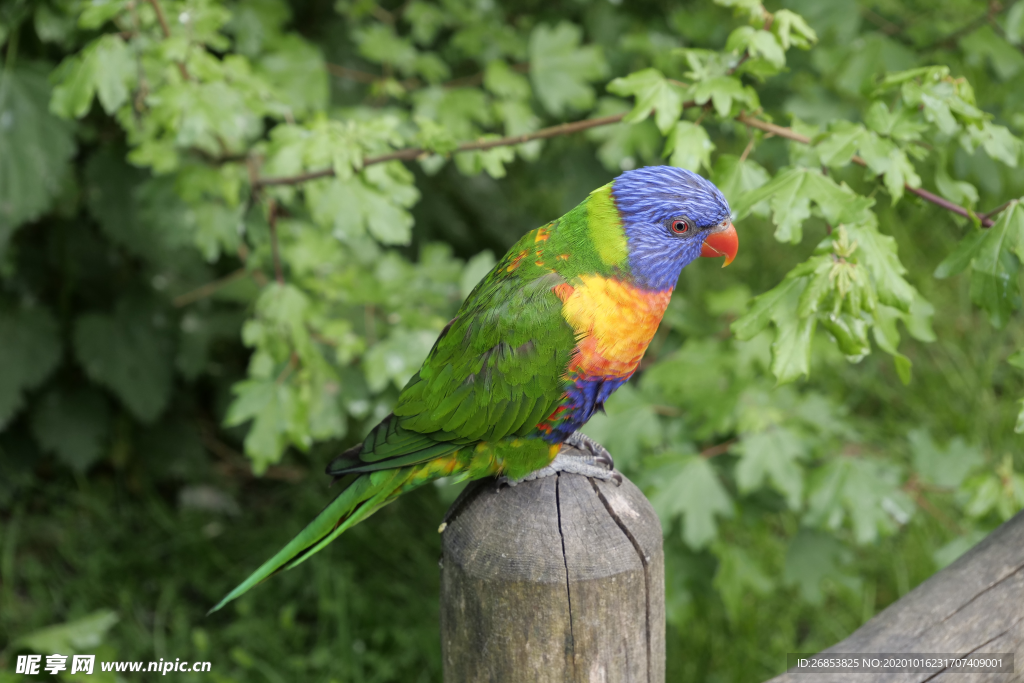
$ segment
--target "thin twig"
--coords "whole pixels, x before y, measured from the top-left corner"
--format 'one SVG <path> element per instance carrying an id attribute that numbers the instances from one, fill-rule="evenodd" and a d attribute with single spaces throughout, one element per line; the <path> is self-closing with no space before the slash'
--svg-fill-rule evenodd
<path id="1" fill-rule="evenodd" d="M 326 62 L 325 66 L 327 71 L 332 75 L 342 78 L 368 84 L 381 80 L 383 76 L 360 70 L 351 68 L 336 64 Z"/>
<path id="2" fill-rule="evenodd" d="M 747 158 L 753 149 L 755 140 L 752 135 L 746 146 L 739 159 L 739 163 L 742 164 Z"/>
<path id="3" fill-rule="evenodd" d="M 797 133 L 791 129 L 768 122 L 749 116 L 742 112 L 736 119 L 738 121 L 749 127 L 761 130 L 765 132 L 797 142 L 805 144 L 810 144 L 811 140 L 807 136 Z"/>
<path id="4" fill-rule="evenodd" d="M 733 438 L 719 444 L 706 448 L 699 453 L 699 456 L 704 458 L 709 459 L 728 452 L 732 445 L 736 443 L 739 439 Z"/>
<path id="5" fill-rule="evenodd" d="M 203 285 L 178 296 L 171 301 L 173 305 L 180 308 L 212 295 L 224 287 L 239 279 L 247 274 L 247 269 L 243 267 L 221 278 Z"/>
<path id="6" fill-rule="evenodd" d="M 983 220 L 1000 213 L 1006 209 L 1011 205 L 1017 201 L 1017 199 L 1012 199 L 1007 201 L 993 209 L 987 212 L 978 214 L 978 218 Z"/>
<path id="7" fill-rule="evenodd" d="M 441 86 L 447 89 L 453 89 L 463 87 L 472 87 L 481 85 L 484 82 L 485 72 L 481 71 L 471 75 L 452 79 L 443 83 Z M 528 62 L 512 64 L 510 67 L 513 71 L 523 74 L 528 73 L 530 66 Z"/>
<path id="8" fill-rule="evenodd" d="M 942 208 L 967 218 L 979 218 L 982 227 L 987 228 L 993 226 L 995 222 L 988 218 L 981 218 L 968 209 L 947 200 L 937 195 L 922 188 L 916 188 L 905 184 L 906 190 Z"/>
<path id="9" fill-rule="evenodd" d="M 165 39 L 171 37 L 170 29 L 159 0 L 148 0 L 151 5 L 154 9 Z M 178 69 L 183 79 L 190 80 L 190 76 L 185 65 L 181 62 L 177 62 Z"/>
<path id="10" fill-rule="evenodd" d="M 990 227 L 995 223 L 989 217 L 1006 208 L 1011 203 L 1008 202 L 994 210 L 985 214 L 975 214 L 965 207 L 958 205 L 924 189 L 905 184 L 904 186 L 906 190 L 946 210 L 968 218 L 978 218 L 983 227 Z M 737 120 L 745 125 L 797 142 L 805 144 L 811 144 L 810 138 L 787 128 L 751 117 L 742 113 Z M 863 167 L 868 167 L 867 162 L 855 154 L 851 159 L 852 162 Z"/>

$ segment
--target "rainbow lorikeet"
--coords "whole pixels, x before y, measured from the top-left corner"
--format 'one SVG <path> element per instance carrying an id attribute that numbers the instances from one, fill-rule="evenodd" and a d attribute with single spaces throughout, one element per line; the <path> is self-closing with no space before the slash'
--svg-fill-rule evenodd
<path id="1" fill-rule="evenodd" d="M 400 393 L 393 413 L 371 430 L 365 441 L 336 457 L 326 468 L 345 488 L 301 533 L 216 605 L 214 611 L 274 573 L 300 564 L 348 529 L 405 492 L 443 476 L 461 480 L 500 476 L 511 482 L 564 470 L 602 478 L 613 476 L 607 451 L 577 431 L 636 370 L 663 316 L 682 268 L 700 256 L 725 256 L 726 266 L 735 258 L 738 240 L 726 199 L 713 184 L 693 172 L 660 165 L 628 171 L 592 193 L 568 214 L 523 236 L 468 296 L 456 316 L 442 331 L 423 364 Z M 563 443 L 576 447 L 559 455 Z"/>

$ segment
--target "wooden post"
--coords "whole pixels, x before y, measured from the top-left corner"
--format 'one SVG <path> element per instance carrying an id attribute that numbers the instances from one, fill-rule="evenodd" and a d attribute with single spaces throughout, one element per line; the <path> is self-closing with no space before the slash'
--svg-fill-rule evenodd
<path id="1" fill-rule="evenodd" d="M 660 522 L 640 490 L 625 478 L 620 485 L 562 473 L 511 487 L 498 487 L 492 482 L 472 484 L 453 505 L 445 519 L 441 575 L 441 634 L 445 683 L 598 683 L 664 683 L 665 675 L 664 557 Z"/>

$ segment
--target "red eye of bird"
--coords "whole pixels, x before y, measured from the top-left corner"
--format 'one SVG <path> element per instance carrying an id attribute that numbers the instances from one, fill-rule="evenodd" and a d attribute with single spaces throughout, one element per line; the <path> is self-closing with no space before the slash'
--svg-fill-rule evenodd
<path id="1" fill-rule="evenodd" d="M 692 228 L 692 223 L 689 218 L 683 218 L 674 220 L 671 225 L 671 228 L 674 233 L 680 235 L 686 234 Z"/>

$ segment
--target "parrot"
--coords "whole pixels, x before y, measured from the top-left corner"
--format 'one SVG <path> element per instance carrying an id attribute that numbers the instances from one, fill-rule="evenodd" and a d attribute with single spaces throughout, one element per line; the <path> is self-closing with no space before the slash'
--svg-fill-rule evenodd
<path id="1" fill-rule="evenodd" d="M 626 171 L 592 193 L 565 215 L 524 235 L 476 286 L 441 332 L 420 368 L 402 389 L 392 412 L 370 431 L 363 442 L 339 454 L 325 469 L 343 489 L 298 535 L 209 610 L 215 612 L 270 576 L 304 562 L 344 532 L 409 490 L 444 477 L 453 482 L 496 477 L 509 484 L 558 472 L 572 472 L 602 479 L 618 477 L 608 451 L 578 431 L 635 372 L 663 317 L 682 269 L 699 257 L 724 257 L 726 266 L 737 256 L 738 239 L 727 200 L 713 183 L 692 171 L 670 166 L 649 166 Z"/>

